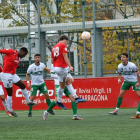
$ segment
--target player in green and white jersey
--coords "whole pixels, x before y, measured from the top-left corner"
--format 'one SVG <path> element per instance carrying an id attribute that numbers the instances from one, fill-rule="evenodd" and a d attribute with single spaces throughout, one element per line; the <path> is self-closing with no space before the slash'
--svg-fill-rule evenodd
<path id="1" fill-rule="evenodd" d="M 67 78 L 70 80 L 67 80 L 67 84 L 64 89 L 64 94 L 68 97 L 69 97 L 71 101 L 71 105 L 73 110 L 73 120 L 82 120 L 81 118 L 77 116 L 77 107 L 76 103 L 82 102 L 86 102 L 88 100 L 79 98 L 78 97 L 76 94 L 76 92 L 73 87 L 71 83 L 71 79 L 73 82 L 73 78 L 69 72 L 67 76 Z M 60 86 L 59 83 L 58 75 L 56 74 L 54 68 L 52 63 L 51 70 L 51 77 L 53 77 L 55 82 L 55 101 L 52 102 L 46 111 L 44 111 L 43 118 L 42 116 L 43 120 L 46 120 L 46 118 L 48 114 L 48 113 L 53 107 L 57 105 L 64 109 L 66 109 L 66 108 L 61 102 L 61 105 L 58 104 L 60 103 L 56 101 L 58 100 L 57 97 L 58 99 L 57 93 L 58 95 L 58 90 Z"/>
<path id="2" fill-rule="evenodd" d="M 27 83 L 27 87 L 30 89 L 31 87 L 31 95 L 30 100 L 32 101 L 34 100 L 37 93 L 37 90 L 40 90 L 40 93 L 44 94 L 45 98 L 46 98 L 46 102 L 48 105 L 48 107 L 51 103 L 50 97 L 49 97 L 47 88 L 44 81 L 43 77 L 43 73 L 44 69 L 45 71 L 50 73 L 50 69 L 48 69 L 45 65 L 45 64 L 40 62 L 41 58 L 40 59 L 40 54 L 35 54 L 34 58 L 35 62 L 36 63 L 31 64 L 28 68 L 26 76 Z M 31 117 L 32 115 L 32 106 L 29 106 L 29 112 L 28 117 Z M 53 110 L 50 110 L 49 113 L 53 115 L 54 115 L 54 114 Z M 30 85 L 29 79 L 29 75 L 31 75 L 31 83 Z"/>
<path id="3" fill-rule="evenodd" d="M 128 62 L 128 54 L 126 53 L 122 53 L 121 57 L 122 63 L 118 65 L 118 84 L 121 84 L 122 83 L 121 80 L 122 75 L 124 79 L 124 81 L 122 85 L 120 91 L 119 97 L 118 97 L 116 109 L 112 112 L 109 113 L 113 115 L 118 115 L 118 113 L 120 106 L 122 102 L 123 97 L 126 91 L 130 89 L 131 85 L 132 86 L 134 91 L 136 91 L 137 94 L 140 98 L 140 82 L 139 84 L 140 78 L 138 74 L 138 70 L 137 66 L 133 63 L 132 62 Z M 140 118 L 140 102 L 139 102 L 137 110 L 136 115 L 135 117 L 132 117 L 132 119 Z"/>

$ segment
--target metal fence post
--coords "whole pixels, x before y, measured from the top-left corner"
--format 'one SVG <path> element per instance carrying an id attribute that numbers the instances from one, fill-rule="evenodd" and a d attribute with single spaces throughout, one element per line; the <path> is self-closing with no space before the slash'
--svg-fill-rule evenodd
<path id="1" fill-rule="evenodd" d="M 87 79 L 87 67 L 86 54 L 86 43 L 84 39 L 83 41 L 84 55 L 84 74 Z M 82 0 L 82 13 L 83 27 L 83 31 L 85 31 L 85 0 Z"/>

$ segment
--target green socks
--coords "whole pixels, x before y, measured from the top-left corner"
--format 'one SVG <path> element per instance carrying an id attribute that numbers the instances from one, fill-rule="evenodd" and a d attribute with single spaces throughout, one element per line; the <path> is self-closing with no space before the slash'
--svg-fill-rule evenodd
<path id="1" fill-rule="evenodd" d="M 48 106 L 51 104 L 51 100 L 50 99 L 46 99 L 46 102 Z"/>
<path id="2" fill-rule="evenodd" d="M 32 107 L 34 106 L 30 105 L 29 106 L 29 113 L 32 113 Z M 33 101 L 32 100 L 32 102 L 33 102 Z"/>
<path id="3" fill-rule="evenodd" d="M 122 97 L 118 97 L 117 104 L 117 108 L 120 108 L 120 106 L 122 102 Z"/>
<path id="4" fill-rule="evenodd" d="M 137 111 L 140 112 L 140 100 L 138 106 Z"/>
<path id="5" fill-rule="evenodd" d="M 53 102 L 51 102 L 47 110 L 48 113 L 50 110 L 52 110 L 53 107 L 57 105 L 56 104 L 54 100 Z"/>
<path id="6" fill-rule="evenodd" d="M 77 115 L 77 106 L 75 102 L 71 102 L 71 104 L 73 111 L 73 115 Z"/>

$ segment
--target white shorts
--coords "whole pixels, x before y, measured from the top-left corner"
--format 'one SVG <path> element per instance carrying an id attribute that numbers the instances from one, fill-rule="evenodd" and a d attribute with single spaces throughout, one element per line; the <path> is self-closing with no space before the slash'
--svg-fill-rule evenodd
<path id="1" fill-rule="evenodd" d="M 1 81 L 2 81 L 5 88 L 11 88 L 13 84 L 14 83 L 18 83 L 16 82 L 20 81 L 20 79 L 18 75 L 16 74 L 5 73 L 1 73 Z"/>
<path id="2" fill-rule="evenodd" d="M 55 72 L 58 76 L 59 81 L 62 82 L 66 82 L 68 72 L 67 68 L 55 67 L 54 68 Z"/>
<path id="3" fill-rule="evenodd" d="M 3 90 L 2 85 L 0 85 L 0 95 L 4 95 L 4 91 Z"/>

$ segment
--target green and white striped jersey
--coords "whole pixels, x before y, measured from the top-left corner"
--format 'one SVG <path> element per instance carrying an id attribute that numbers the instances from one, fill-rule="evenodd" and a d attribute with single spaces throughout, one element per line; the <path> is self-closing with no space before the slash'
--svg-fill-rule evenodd
<path id="1" fill-rule="evenodd" d="M 31 75 L 31 85 L 42 85 L 40 84 L 44 83 L 43 75 L 43 71 L 45 68 L 46 67 L 45 64 L 40 62 L 40 65 L 36 65 L 35 63 L 31 64 L 28 68 L 27 73 Z"/>
<path id="2" fill-rule="evenodd" d="M 136 73 L 138 69 L 136 65 L 134 63 L 130 62 L 128 62 L 127 65 L 123 65 L 122 63 L 118 65 L 118 73 L 122 74 L 122 75 L 124 79 L 124 81 L 133 82 L 137 82 L 137 74 Z"/>

